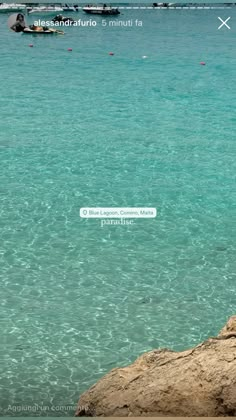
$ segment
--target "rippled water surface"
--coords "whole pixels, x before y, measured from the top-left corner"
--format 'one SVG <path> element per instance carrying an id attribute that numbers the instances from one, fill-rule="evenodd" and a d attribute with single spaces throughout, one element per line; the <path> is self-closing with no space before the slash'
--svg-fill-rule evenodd
<path id="1" fill-rule="evenodd" d="M 75 27 L 67 28 L 65 36 L 35 37 L 10 32 L 6 25 L 7 15 L 0 15 L 1 54 L 0 207 L 1 342 L 0 346 L 1 408 L 3 414 L 32 415 L 73 415 L 78 396 L 113 367 L 127 365 L 143 352 L 157 347 L 169 347 L 178 351 L 193 346 L 219 330 L 229 316 L 236 312 L 236 244 L 235 132 L 236 84 L 235 8 L 220 14 L 224 19 L 231 15 L 231 30 L 219 30 L 218 10 L 123 11 L 118 20 L 133 19 L 133 27 L 102 27 L 100 16 L 91 18 L 98 23 L 95 27 L 81 28 Z M 139 219 L 131 226 L 101 226 L 99 220 L 79 218 L 79 208 L 89 206 L 157 207 L 156 219 Z M 80 11 L 78 17 L 84 20 L 90 19 Z M 134 26 L 135 18 L 142 22 L 142 27 Z M 28 24 L 37 18 L 30 16 Z"/>

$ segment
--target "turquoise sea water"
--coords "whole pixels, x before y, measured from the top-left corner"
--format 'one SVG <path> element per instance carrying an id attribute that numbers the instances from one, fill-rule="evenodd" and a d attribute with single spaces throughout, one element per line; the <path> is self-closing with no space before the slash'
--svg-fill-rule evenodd
<path id="1" fill-rule="evenodd" d="M 236 312 L 236 190 L 235 185 L 236 163 L 235 155 L 236 97 L 235 73 L 236 59 L 236 8 L 228 11 L 140 11 L 125 11 L 117 20 L 137 19 L 143 22 L 143 27 L 101 27 L 101 17 L 93 17 L 98 26 L 91 28 L 67 28 L 65 36 L 35 37 L 10 32 L 6 25 L 7 16 L 0 15 L 1 54 L 0 207 L 1 340 L 0 348 L 0 379 L 1 415 L 73 415 L 80 394 L 114 367 L 127 365 L 145 351 L 165 346 L 177 350 L 186 349 L 217 333 L 228 317 Z M 138 219 L 133 226 L 101 226 L 98 220 L 86 220 L 79 217 L 80 207 L 157 207 L 156 219 Z M 220 23 L 218 17 L 226 18 L 231 15 L 230 29 L 217 30 Z M 81 12 L 77 17 L 86 20 L 90 18 Z M 27 19 L 31 24 L 36 16 Z"/>

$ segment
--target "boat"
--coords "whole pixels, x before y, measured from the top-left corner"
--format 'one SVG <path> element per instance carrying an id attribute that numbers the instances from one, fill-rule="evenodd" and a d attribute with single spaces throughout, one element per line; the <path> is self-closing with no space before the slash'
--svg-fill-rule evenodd
<path id="1" fill-rule="evenodd" d="M 63 11 L 66 12 L 78 12 L 79 8 L 79 6 L 77 5 L 70 6 L 66 4 L 63 6 L 62 7 Z"/>
<path id="2" fill-rule="evenodd" d="M 165 8 L 172 7 L 176 4 L 174 3 L 153 3 L 153 7 L 155 8 L 156 7 L 161 8 Z"/>
<path id="3" fill-rule="evenodd" d="M 18 12 L 26 10 L 26 5 L 24 4 L 17 4 L 11 3 L 13 4 L 7 3 L 0 3 L 0 13 L 5 13 Z"/>
<path id="4" fill-rule="evenodd" d="M 102 6 L 86 5 L 88 6 L 83 7 L 83 11 L 89 14 L 110 15 L 116 15 L 120 14 L 120 10 L 119 12 L 118 8 L 114 8 L 105 4 Z"/>
<path id="5" fill-rule="evenodd" d="M 28 8 L 27 9 L 29 14 L 35 13 L 39 14 L 48 13 L 52 14 L 51 13 L 63 12 L 63 8 L 59 6 L 36 6 L 38 7 Z"/>
<path id="6" fill-rule="evenodd" d="M 52 22 L 61 22 L 65 23 L 69 22 L 73 23 L 75 22 L 73 18 L 69 17 L 66 17 L 60 14 L 58 15 L 56 15 L 52 20 Z"/>
<path id="7" fill-rule="evenodd" d="M 40 35 L 44 34 L 48 35 L 57 34 L 64 35 L 64 32 L 55 29 L 42 27 L 37 27 L 33 28 L 33 26 L 29 27 L 26 27 L 22 32 L 22 33 L 27 34 L 35 34 Z"/>

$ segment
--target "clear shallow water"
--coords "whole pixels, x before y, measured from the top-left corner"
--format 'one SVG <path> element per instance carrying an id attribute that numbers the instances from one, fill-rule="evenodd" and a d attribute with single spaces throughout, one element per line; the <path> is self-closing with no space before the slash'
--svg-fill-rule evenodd
<path id="1" fill-rule="evenodd" d="M 99 16 L 97 28 L 68 28 L 64 37 L 31 37 L 9 32 L 5 26 L 6 16 L 0 16 L 1 54 L 0 212 L 1 243 L 0 250 L 1 282 L 1 300 L 0 389 L 2 414 L 33 415 L 72 415 L 79 395 L 113 367 L 127 365 L 143 352 L 160 346 L 181 350 L 195 345 L 209 336 L 216 334 L 235 309 L 236 254 L 235 123 L 236 90 L 234 77 L 236 60 L 234 22 L 236 13 L 231 9 L 232 29 L 219 31 L 218 11 L 126 11 L 119 19 L 141 19 L 144 28 L 101 28 Z M 157 219 L 137 220 L 133 226 L 101 226 L 98 220 L 79 219 L 79 208 L 86 206 L 149 206 L 158 208 Z M 227 18 L 229 13 L 221 12 L 220 17 Z M 200 66 L 199 61 L 205 61 L 208 65 Z M 80 19 L 89 19 L 80 12 Z M 32 41 L 34 48 L 27 47 Z"/>

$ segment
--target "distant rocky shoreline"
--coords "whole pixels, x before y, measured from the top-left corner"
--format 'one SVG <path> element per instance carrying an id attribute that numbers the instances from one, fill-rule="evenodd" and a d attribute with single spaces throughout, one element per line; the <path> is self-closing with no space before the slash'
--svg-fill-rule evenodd
<path id="1" fill-rule="evenodd" d="M 116 417 L 137 416 L 197 416 L 209 417 L 224 416 L 236 416 L 236 315 L 229 319 L 227 323 L 217 336 L 208 339 L 194 348 L 181 352 L 176 352 L 166 349 L 160 349 L 145 353 L 132 364 L 124 368 L 117 368 L 112 370 L 81 396 L 75 416 L 112 416 Z"/>

